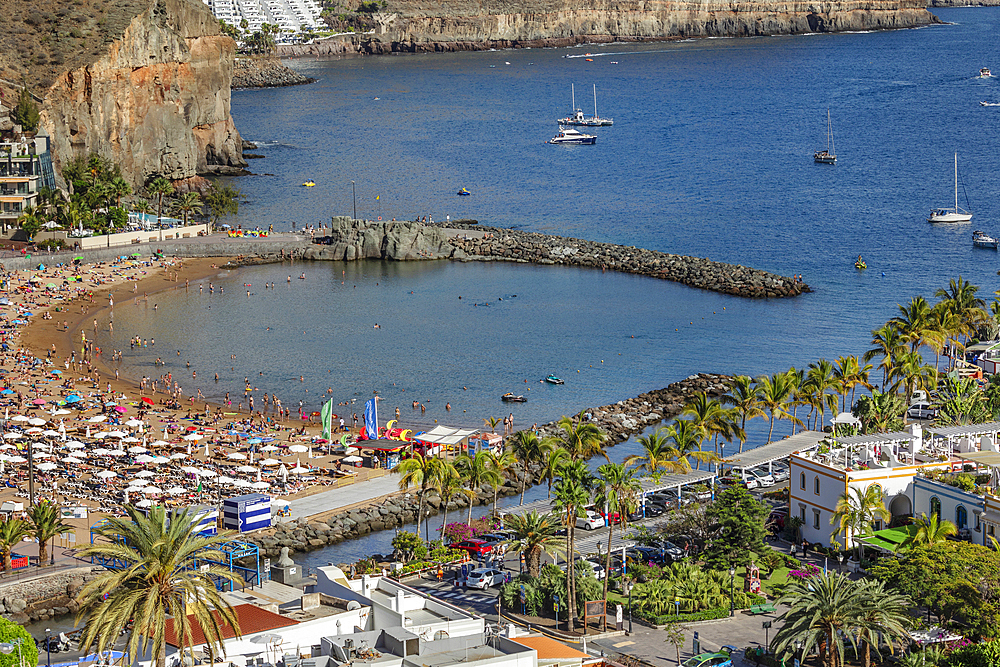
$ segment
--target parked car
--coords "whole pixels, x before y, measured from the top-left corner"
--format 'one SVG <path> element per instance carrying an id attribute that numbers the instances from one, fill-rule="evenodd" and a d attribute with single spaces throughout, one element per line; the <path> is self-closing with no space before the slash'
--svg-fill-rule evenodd
<path id="1" fill-rule="evenodd" d="M 452 549 L 459 549 L 467 551 L 473 557 L 487 557 L 492 554 L 495 544 L 481 539 L 473 538 L 454 543 L 447 545 Z"/>
<path id="2" fill-rule="evenodd" d="M 685 558 L 686 555 L 683 549 L 672 542 L 664 540 L 660 542 L 663 551 L 674 561 L 679 561 Z"/>
<path id="3" fill-rule="evenodd" d="M 788 480 L 790 476 L 789 469 L 783 465 L 772 465 L 771 475 L 776 483 Z"/>
<path id="4" fill-rule="evenodd" d="M 647 503 L 651 501 L 662 505 L 671 506 L 671 505 L 676 506 L 677 500 L 676 494 L 672 492 L 661 491 L 648 494 L 645 497 Z"/>
<path id="5" fill-rule="evenodd" d="M 721 652 L 717 653 L 703 653 L 688 659 L 681 663 L 682 667 L 732 667 L 732 658 L 728 653 Z"/>
<path id="6" fill-rule="evenodd" d="M 505 583 L 505 573 L 498 569 L 494 568 L 476 568 L 469 573 L 466 580 L 466 585 L 471 588 L 478 588 L 484 590 L 494 585 L 499 585 Z"/>
<path id="7" fill-rule="evenodd" d="M 608 512 L 604 511 L 600 511 L 600 516 L 605 519 L 606 525 L 619 525 L 621 522 L 621 515 L 617 512 L 611 513 L 610 520 Z"/>
<path id="8" fill-rule="evenodd" d="M 760 487 L 761 485 L 759 481 L 756 476 L 748 474 L 744 474 L 743 481 L 747 490 L 755 489 Z"/>
<path id="9" fill-rule="evenodd" d="M 779 531 L 784 530 L 788 517 L 788 510 L 784 508 L 776 508 L 771 511 L 767 522 L 771 524 Z"/>
<path id="10" fill-rule="evenodd" d="M 712 491 L 709 487 L 701 490 L 693 490 L 692 493 L 695 499 L 703 502 L 712 500 Z"/>
<path id="11" fill-rule="evenodd" d="M 635 546 L 626 549 L 626 557 L 635 562 L 644 564 L 653 563 L 659 565 L 665 565 L 673 560 L 665 550 L 656 547 L 648 546 Z"/>
<path id="12" fill-rule="evenodd" d="M 938 415 L 938 409 L 932 407 L 930 403 L 923 402 L 919 402 L 910 405 L 907 411 L 907 416 L 913 419 L 935 419 Z"/>
<path id="13" fill-rule="evenodd" d="M 588 531 L 606 526 L 604 517 L 598 512 L 589 508 L 584 516 L 578 516 L 576 520 L 576 528 L 582 528 Z"/>
<path id="14" fill-rule="evenodd" d="M 574 570 L 580 572 L 585 572 L 589 571 L 596 579 L 601 580 L 605 577 L 605 570 L 603 566 L 593 561 L 578 558 L 574 562 Z M 563 571 L 567 571 L 567 565 L 564 561 L 560 566 Z"/>
<path id="15" fill-rule="evenodd" d="M 504 532 L 498 532 L 494 533 L 490 533 L 481 535 L 477 538 L 487 542 L 502 543 L 512 539 L 513 534 Z"/>
<path id="16" fill-rule="evenodd" d="M 748 472 L 755 477 L 761 487 L 769 487 L 775 485 L 775 481 L 771 474 L 769 474 L 766 470 L 758 469 L 753 469 Z"/>

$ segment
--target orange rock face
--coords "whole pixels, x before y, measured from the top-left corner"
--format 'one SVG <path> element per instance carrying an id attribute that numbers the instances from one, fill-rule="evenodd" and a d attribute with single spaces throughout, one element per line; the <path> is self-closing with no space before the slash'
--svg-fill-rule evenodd
<path id="1" fill-rule="evenodd" d="M 57 174 L 61 165 L 75 156 L 96 152 L 112 159 L 121 166 L 124 177 L 136 186 L 156 174 L 175 181 L 200 174 L 223 173 L 244 167 L 241 148 L 242 141 L 230 115 L 230 93 L 235 45 L 231 38 L 221 35 L 212 13 L 202 2 L 194 0 L 152 0 L 148 9 L 134 18 L 120 39 L 111 44 L 106 54 L 91 65 L 63 73 L 46 93 L 41 122 L 51 138 Z"/>

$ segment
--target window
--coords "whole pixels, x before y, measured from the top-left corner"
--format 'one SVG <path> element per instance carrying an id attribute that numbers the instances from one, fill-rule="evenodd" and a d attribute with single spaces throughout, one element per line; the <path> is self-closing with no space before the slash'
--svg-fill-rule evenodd
<path id="1" fill-rule="evenodd" d="M 967 527 L 967 511 L 965 507 L 960 504 L 956 509 L 955 519 L 956 527 L 959 529 L 963 529 Z"/>
<path id="2" fill-rule="evenodd" d="M 981 514 L 977 512 L 974 512 L 975 520 L 975 528 L 974 528 L 976 532 L 981 532 Z"/>
<path id="3" fill-rule="evenodd" d="M 818 476 L 816 476 L 814 480 L 814 493 L 817 495 L 821 494 L 820 493 L 820 480 Z"/>
<path id="4" fill-rule="evenodd" d="M 941 512 L 941 502 L 939 498 L 933 495 L 930 499 L 930 515 L 938 515 L 940 518 Z"/>
<path id="5" fill-rule="evenodd" d="M 806 476 L 804 472 L 803 472 L 801 473 L 800 474 L 800 487 L 803 491 L 806 487 Z"/>
<path id="6" fill-rule="evenodd" d="M 814 515 L 813 519 L 813 525 L 814 529 L 820 529 L 820 511 L 815 509 L 813 511 Z"/>
<path id="7" fill-rule="evenodd" d="M 806 522 L 806 510 L 804 506 L 800 507 L 800 518 L 803 524 L 803 526 Z"/>

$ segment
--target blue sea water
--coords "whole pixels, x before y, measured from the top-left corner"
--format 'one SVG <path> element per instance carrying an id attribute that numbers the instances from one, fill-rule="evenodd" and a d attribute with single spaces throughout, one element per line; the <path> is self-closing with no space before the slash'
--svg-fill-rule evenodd
<path id="1" fill-rule="evenodd" d="M 971 248 L 972 229 L 1000 233 L 996 156 L 999 107 L 981 107 L 979 101 L 1000 101 L 1000 79 L 977 79 L 980 66 L 998 69 L 999 8 L 935 9 L 948 24 L 902 31 L 676 42 L 290 62 L 292 67 L 318 80 L 314 85 L 233 93 L 233 115 L 243 136 L 259 143 L 264 159 L 250 162 L 257 175 L 235 180 L 247 197 L 236 222 L 248 226 L 301 227 L 353 212 L 352 180 L 359 217 L 407 219 L 427 215 L 625 244 L 749 265 L 787 275 L 801 274 L 816 292 L 791 300 L 748 301 L 634 276 L 564 268 L 498 264 L 356 262 L 254 267 L 212 279 L 217 291 L 178 290 L 157 296 L 158 310 L 121 303 L 115 311 L 115 336 L 102 344 L 125 350 L 124 374 L 159 375 L 152 361 L 159 355 L 179 377 L 191 377 L 184 391 L 218 399 L 227 391 L 240 394 L 244 376 L 293 407 L 300 400 L 314 409 L 327 394 L 354 410 L 376 390 L 412 424 L 470 425 L 513 411 L 518 428 L 655 389 L 699 371 L 760 374 L 867 350 L 870 330 L 895 314 L 897 304 L 917 294 L 928 296 L 960 275 L 981 286 L 985 297 L 997 288 L 997 252 Z M 556 131 L 555 119 L 570 112 L 570 85 L 575 83 L 577 104 L 590 114 L 596 84 L 600 114 L 616 119 L 593 146 L 567 147 L 544 144 Z M 933 226 L 925 222 L 928 210 L 953 201 L 953 154 L 958 151 L 961 182 L 975 216 L 971 225 Z M 831 110 L 838 165 L 815 165 L 811 153 L 826 146 L 826 109 Z M 156 338 L 158 350 L 129 351 L 127 340 L 133 334 Z M 498 402 L 503 392 L 527 393 L 529 402 L 514 407 Z M 550 372 L 566 378 L 566 385 L 552 388 L 537 381 Z M 758 445 L 767 432 L 760 420 L 752 431 Z M 858 253 L 867 260 L 867 272 L 852 268 Z M 410 409 L 412 399 L 426 404 L 426 413 Z M 286 280 L 305 269 L 307 281 Z M 381 550 L 365 542 L 358 554 Z"/>

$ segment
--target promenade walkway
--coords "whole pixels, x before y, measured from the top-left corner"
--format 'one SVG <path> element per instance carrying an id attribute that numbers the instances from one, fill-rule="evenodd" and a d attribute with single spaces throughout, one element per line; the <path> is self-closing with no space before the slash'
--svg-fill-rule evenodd
<path id="1" fill-rule="evenodd" d="M 391 474 L 387 474 L 380 477 L 358 482 L 341 487 L 318 493 L 289 502 L 291 517 L 283 520 L 297 519 L 334 511 L 372 501 L 376 499 L 398 491 L 399 477 Z"/>

